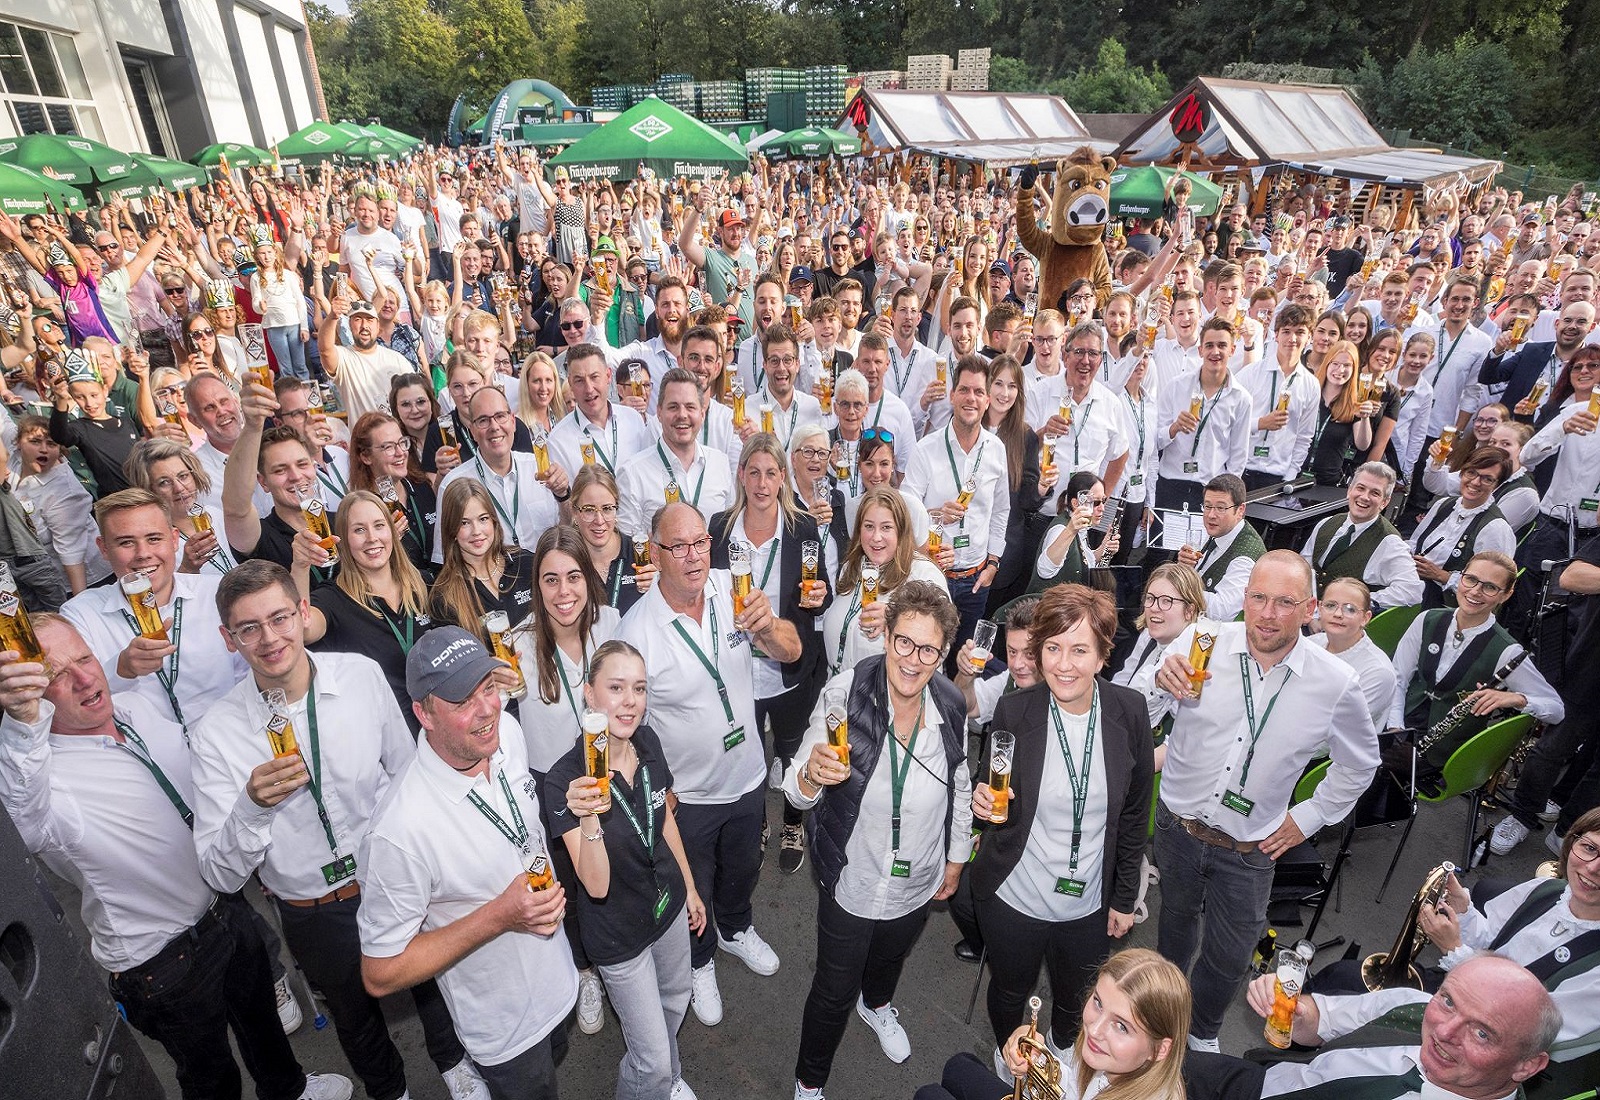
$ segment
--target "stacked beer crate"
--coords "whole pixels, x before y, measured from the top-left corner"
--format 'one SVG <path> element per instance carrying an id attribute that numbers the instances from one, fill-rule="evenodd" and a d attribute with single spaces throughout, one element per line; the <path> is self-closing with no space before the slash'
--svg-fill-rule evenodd
<path id="1" fill-rule="evenodd" d="M 752 119 L 765 119 L 767 114 L 767 96 L 772 93 L 801 92 L 805 90 L 805 71 L 798 69 L 776 68 L 752 68 L 745 71 L 745 117 Z"/>
<path id="2" fill-rule="evenodd" d="M 692 76 L 688 74 L 669 74 L 659 77 L 650 93 L 671 106 L 688 113 L 693 113 L 696 108 L 696 100 L 695 87 Z"/>
<path id="3" fill-rule="evenodd" d="M 808 124 L 814 126 L 832 126 L 844 108 L 846 68 L 842 65 L 811 66 L 805 70 L 806 114 Z"/>
<path id="4" fill-rule="evenodd" d="M 931 55 L 912 55 L 908 57 L 905 86 L 909 90 L 944 91 L 949 89 L 953 66 L 949 56 L 941 54 Z"/>
<path id="5" fill-rule="evenodd" d="M 737 121 L 744 118 L 744 82 L 736 80 L 700 82 L 697 86 L 698 117 L 707 122 Z"/>
<path id="6" fill-rule="evenodd" d="M 626 93 L 625 86 L 599 86 L 591 89 L 591 104 L 596 110 L 620 112 L 626 108 Z"/>
<path id="7" fill-rule="evenodd" d="M 987 91 L 989 87 L 989 72 L 991 52 L 988 47 L 976 49 L 963 49 L 958 52 L 957 67 L 951 77 L 949 88 L 956 91 Z"/>
<path id="8" fill-rule="evenodd" d="M 907 87 L 907 73 L 893 70 L 881 70 L 879 71 L 864 71 L 858 74 L 860 88 L 865 91 L 880 90 L 899 90 Z"/>

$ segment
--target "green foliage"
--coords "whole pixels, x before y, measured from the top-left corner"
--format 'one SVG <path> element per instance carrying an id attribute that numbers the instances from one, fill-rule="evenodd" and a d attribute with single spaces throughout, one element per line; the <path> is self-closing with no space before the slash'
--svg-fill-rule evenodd
<path id="1" fill-rule="evenodd" d="M 1504 148 L 1513 135 L 1512 103 L 1518 73 L 1504 44 L 1480 40 L 1469 33 L 1461 36 L 1447 48 L 1434 50 L 1418 47 L 1392 68 L 1367 106 L 1379 126 L 1416 127 L 1429 139 L 1467 148 L 1485 147 L 1492 151 Z"/>
<path id="2" fill-rule="evenodd" d="M 1039 90 L 1041 84 L 1031 73 L 1026 63 L 1015 57 L 995 56 L 991 58 L 990 75 L 990 86 L 993 90 L 1005 92 L 1030 92 Z"/>
<path id="3" fill-rule="evenodd" d="M 1049 90 L 1062 96 L 1073 109 L 1081 113 L 1146 113 L 1159 109 L 1172 95 L 1171 85 L 1157 66 L 1147 73 L 1142 67 L 1129 67 L 1125 48 L 1115 38 L 1108 38 L 1100 43 L 1094 68 L 1079 68 L 1074 74 L 1052 83 Z"/>

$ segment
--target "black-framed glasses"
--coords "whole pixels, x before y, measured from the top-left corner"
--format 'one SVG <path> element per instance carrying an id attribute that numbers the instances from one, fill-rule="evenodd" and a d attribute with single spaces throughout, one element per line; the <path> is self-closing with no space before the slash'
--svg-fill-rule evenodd
<path id="1" fill-rule="evenodd" d="M 1189 601 L 1183 598 L 1162 594 L 1145 594 L 1143 601 L 1144 607 L 1148 609 L 1154 608 L 1164 613 L 1170 611 L 1177 605 L 1189 606 Z"/>
<path id="2" fill-rule="evenodd" d="M 935 665 L 944 658 L 944 647 L 916 643 L 913 639 L 898 633 L 892 633 L 890 636 L 894 652 L 902 658 L 909 657 L 915 654 L 919 662 L 925 666 Z"/>
<path id="3" fill-rule="evenodd" d="M 1476 588 L 1481 590 L 1485 596 L 1492 598 L 1506 591 L 1505 586 L 1481 578 L 1473 574 L 1464 571 L 1459 577 L 1459 587 L 1463 590 L 1470 588 Z"/>
<path id="4" fill-rule="evenodd" d="M 668 545 L 656 543 L 658 547 L 674 558 L 681 561 L 687 558 L 691 550 L 697 555 L 703 555 L 709 551 L 712 541 L 708 535 L 692 541 L 676 543 Z"/>
<path id="5" fill-rule="evenodd" d="M 562 321 L 559 325 L 560 331 L 583 331 L 589 323 L 585 321 L 569 322 Z"/>

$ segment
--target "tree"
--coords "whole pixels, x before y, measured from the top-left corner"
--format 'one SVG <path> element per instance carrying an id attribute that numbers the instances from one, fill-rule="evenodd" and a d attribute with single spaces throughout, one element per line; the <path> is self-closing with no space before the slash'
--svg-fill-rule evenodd
<path id="1" fill-rule="evenodd" d="M 1049 89 L 1064 98 L 1073 109 L 1081 113 L 1147 113 L 1157 110 L 1171 97 L 1171 86 L 1158 66 L 1148 73 L 1141 67 L 1129 66 L 1125 49 L 1117 39 L 1107 38 L 1099 44 L 1094 68 L 1080 68 L 1075 74 L 1052 83 Z"/>
<path id="2" fill-rule="evenodd" d="M 1039 91 L 1041 83 L 1034 77 L 1026 63 L 1018 58 L 1002 56 L 991 56 L 989 80 L 991 90 L 1003 92 L 1026 92 Z"/>
<path id="3" fill-rule="evenodd" d="M 1481 41 L 1469 32 L 1444 49 L 1434 50 L 1418 47 L 1393 67 L 1369 107 L 1381 125 L 1413 128 L 1430 140 L 1466 147 L 1504 148 L 1513 135 L 1512 105 L 1519 72 L 1501 43 Z"/>
<path id="4" fill-rule="evenodd" d="M 471 102 L 482 106 L 510 81 L 538 75 L 534 70 L 542 53 L 525 13 L 517 0 L 448 0 L 446 17 L 455 34 L 456 51 L 459 59 L 456 68 L 455 83 Z"/>

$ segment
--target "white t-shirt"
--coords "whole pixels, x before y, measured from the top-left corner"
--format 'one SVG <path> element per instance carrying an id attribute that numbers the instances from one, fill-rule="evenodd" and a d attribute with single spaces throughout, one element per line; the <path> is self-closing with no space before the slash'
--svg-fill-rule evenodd
<path id="1" fill-rule="evenodd" d="M 349 421 L 352 425 L 367 412 L 386 411 L 391 379 L 397 375 L 413 372 L 413 368 L 409 361 L 389 348 L 377 345 L 365 354 L 348 345 L 337 348 L 337 376 L 335 380 L 346 408 Z"/>

